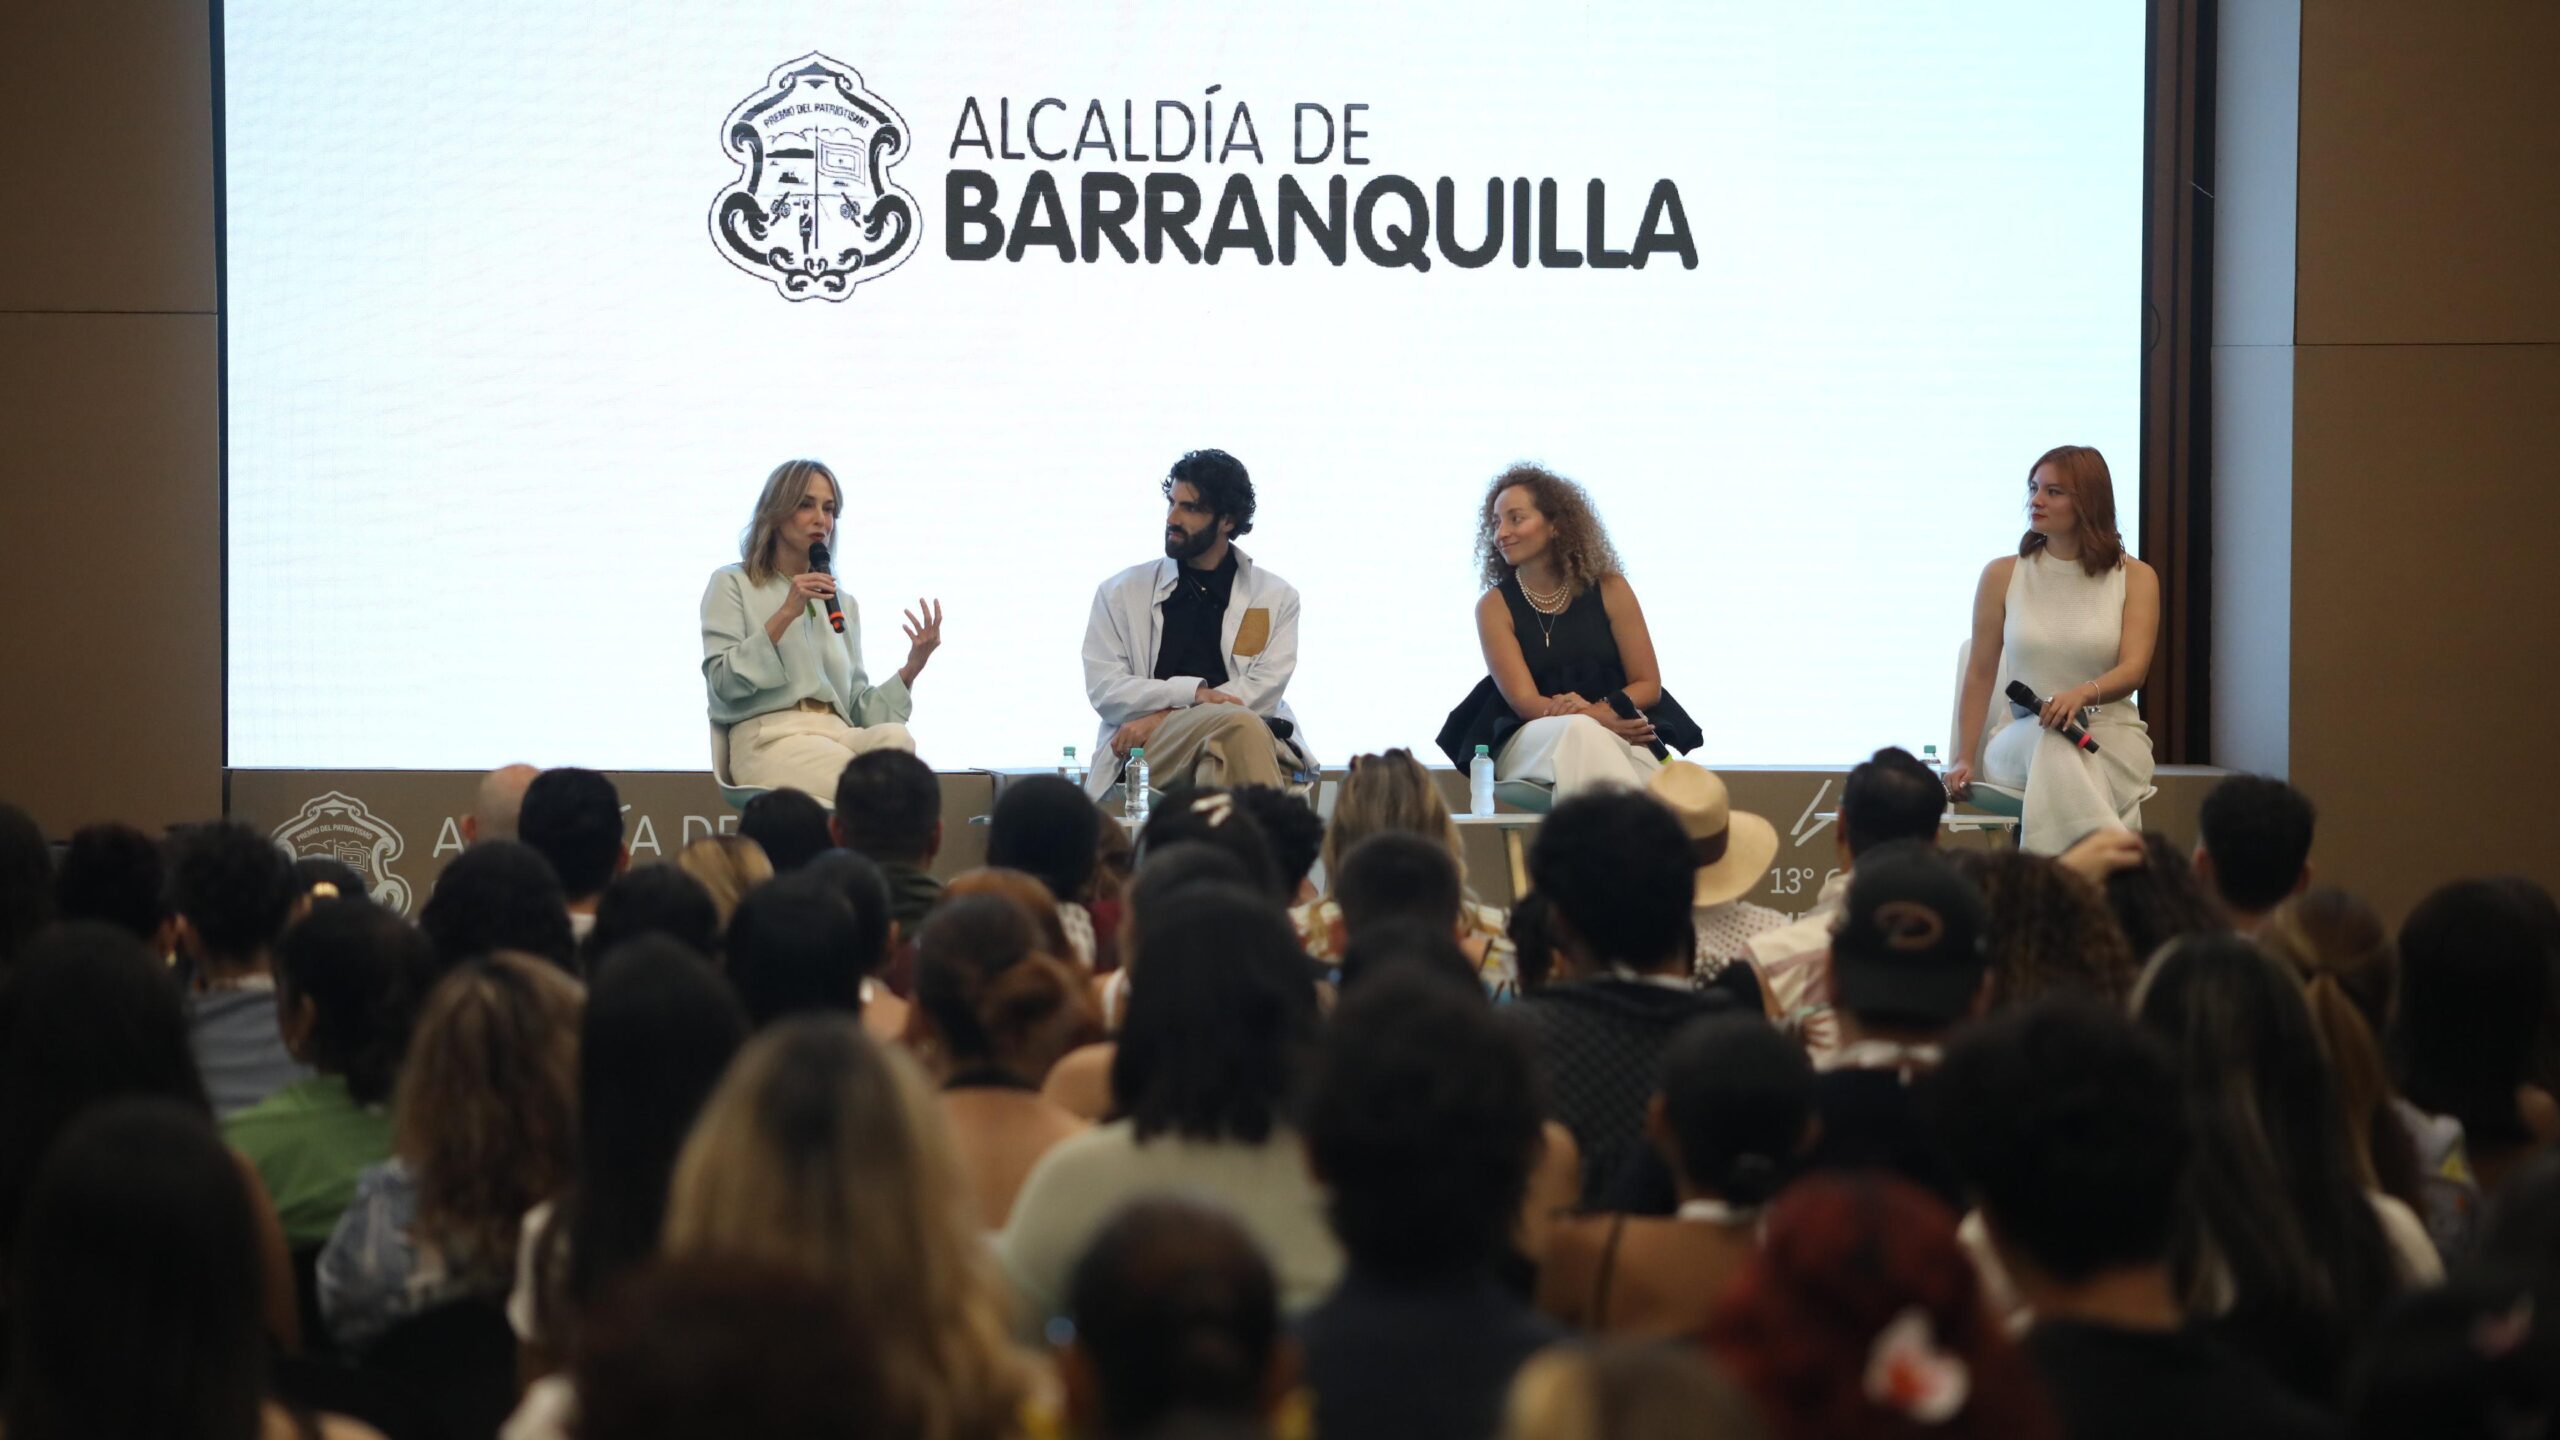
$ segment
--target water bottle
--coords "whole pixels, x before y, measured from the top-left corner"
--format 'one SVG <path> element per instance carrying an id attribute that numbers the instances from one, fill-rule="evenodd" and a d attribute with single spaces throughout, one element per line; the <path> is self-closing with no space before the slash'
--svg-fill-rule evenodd
<path id="1" fill-rule="evenodd" d="M 1942 769 L 1938 748 L 1934 745 L 1928 745 L 1923 747 L 1922 763 L 1933 772 Z"/>
<path id="2" fill-rule="evenodd" d="M 1470 814 L 1476 817 L 1490 817 L 1496 813 L 1495 788 L 1495 766 L 1487 744 L 1477 744 L 1469 770 L 1470 788 Z"/>
<path id="3" fill-rule="evenodd" d="M 1132 747 L 1124 781 L 1124 813 L 1133 824 L 1143 826 L 1149 816 L 1150 796 L 1148 767 L 1143 747 Z"/>
<path id="4" fill-rule="evenodd" d="M 1065 779 L 1081 788 L 1086 780 L 1082 767 L 1078 763 L 1076 747 L 1071 745 L 1063 748 L 1062 761 L 1058 772 L 1061 778 Z"/>

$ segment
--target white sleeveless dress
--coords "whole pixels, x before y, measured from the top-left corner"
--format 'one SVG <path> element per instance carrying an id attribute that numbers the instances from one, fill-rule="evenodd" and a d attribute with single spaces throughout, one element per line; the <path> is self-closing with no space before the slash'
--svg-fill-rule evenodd
<path id="1" fill-rule="evenodd" d="M 2089 729 L 2101 750 L 2090 756 L 2031 717 L 2013 718 L 2004 695 L 1994 694 L 1994 729 L 1983 746 L 1982 779 L 2024 792 L 2021 847 L 2033 853 L 2056 854 L 2102 826 L 2140 827 L 2139 804 L 2151 791 L 2154 762 L 2146 727 L 2130 697 L 2100 706 Z M 2046 697 L 2091 682 L 2117 663 L 2121 646 L 2127 570 L 2121 564 L 2099 577 L 2090 577 L 2077 562 L 2054 561 L 2040 553 L 2017 560 L 2006 594 L 2002 673 Z"/>

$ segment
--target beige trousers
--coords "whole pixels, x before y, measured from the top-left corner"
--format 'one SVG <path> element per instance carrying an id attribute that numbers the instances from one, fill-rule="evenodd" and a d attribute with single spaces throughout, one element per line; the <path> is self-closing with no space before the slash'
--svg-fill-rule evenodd
<path id="1" fill-rule="evenodd" d="M 835 713 L 793 709 L 753 716 L 730 727 L 730 777 L 741 787 L 798 789 L 832 808 L 838 780 L 846 764 L 856 755 L 879 749 L 896 749 L 913 753 L 915 746 L 907 727 L 895 722 L 860 728 L 848 726 Z"/>
<path id="2" fill-rule="evenodd" d="M 1233 788 L 1250 785 L 1283 786 L 1284 778 L 1278 740 L 1259 716 L 1240 705 L 1218 703 L 1193 706 L 1170 713 L 1157 729 L 1145 747 L 1151 788 L 1162 791 L 1189 785 Z"/>

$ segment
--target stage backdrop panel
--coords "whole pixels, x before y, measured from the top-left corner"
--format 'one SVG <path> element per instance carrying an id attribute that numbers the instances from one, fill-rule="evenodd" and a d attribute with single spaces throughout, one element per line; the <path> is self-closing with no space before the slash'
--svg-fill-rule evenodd
<path id="1" fill-rule="evenodd" d="M 498 3 L 327 6 L 230 0 L 221 9 L 226 207 L 228 763 L 245 768 L 472 770 L 515 759 L 631 770 L 705 765 L 696 604 L 777 461 L 823 457 L 851 491 L 838 554 L 876 675 L 900 663 L 899 607 L 940 595 L 949 643 L 920 685 L 915 730 L 939 766 L 1040 764 L 1093 741 L 1077 652 L 1095 583 L 1159 552 L 1165 467 L 1189 447 L 1226 447 L 1252 469 L 1263 508 L 1245 548 L 1302 590 L 1301 662 L 1290 695 L 1320 756 L 1423 745 L 1475 678 L 1473 523 L 1486 480 L 1511 460 L 1540 459 L 1591 487 L 1649 613 L 1667 681 L 1704 725 L 1708 763 L 1828 764 L 1940 738 L 1975 573 L 2018 538 L 2027 464 L 2061 441 L 2104 448 L 2136 505 L 2144 5 L 1844 3 L 1186 5 Z"/>

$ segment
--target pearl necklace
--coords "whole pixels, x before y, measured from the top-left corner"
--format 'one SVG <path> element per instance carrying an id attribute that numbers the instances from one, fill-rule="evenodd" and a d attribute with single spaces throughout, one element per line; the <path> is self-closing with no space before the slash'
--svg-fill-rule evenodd
<path id="1" fill-rule="evenodd" d="M 1569 580 L 1552 592 L 1542 592 L 1532 589 L 1524 582 L 1518 583 L 1521 593 L 1533 609 L 1545 614 L 1559 614 L 1568 607 L 1572 594 L 1571 584 Z"/>

